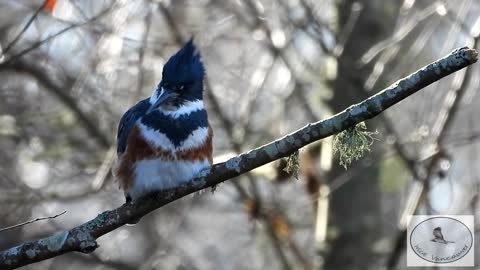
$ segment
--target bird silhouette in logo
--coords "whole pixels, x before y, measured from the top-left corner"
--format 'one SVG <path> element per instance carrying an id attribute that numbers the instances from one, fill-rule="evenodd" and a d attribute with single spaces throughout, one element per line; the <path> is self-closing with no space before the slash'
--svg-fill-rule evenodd
<path id="1" fill-rule="evenodd" d="M 443 244 L 454 243 L 456 242 L 450 241 L 445 240 L 443 235 L 442 232 L 441 227 L 436 227 L 438 228 L 434 228 L 433 233 L 434 239 L 430 240 L 433 242 L 441 243 Z"/>

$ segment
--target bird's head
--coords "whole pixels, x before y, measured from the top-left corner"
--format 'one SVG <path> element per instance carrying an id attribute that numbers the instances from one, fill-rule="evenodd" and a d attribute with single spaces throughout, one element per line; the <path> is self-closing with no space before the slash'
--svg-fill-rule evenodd
<path id="1" fill-rule="evenodd" d="M 184 103 L 190 101 L 202 100 L 203 96 L 203 81 L 205 73 L 205 69 L 201 60 L 200 54 L 191 39 L 184 47 L 171 57 L 163 67 L 162 75 L 162 79 L 150 98 L 150 102 L 151 106 L 149 111 L 156 109 L 160 107 L 164 110 L 174 110 L 179 107 Z"/>

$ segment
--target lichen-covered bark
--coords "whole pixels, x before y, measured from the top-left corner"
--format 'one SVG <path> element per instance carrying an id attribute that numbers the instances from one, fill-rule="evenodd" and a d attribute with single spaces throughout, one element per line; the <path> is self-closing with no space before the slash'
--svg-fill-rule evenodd
<path id="1" fill-rule="evenodd" d="M 184 196 L 215 185 L 277 159 L 288 156 L 300 148 L 315 141 L 330 136 L 377 115 L 389 107 L 426 86 L 477 61 L 477 51 L 466 48 L 462 48 L 400 80 L 377 94 L 359 103 L 352 106 L 330 118 L 314 123 L 309 124 L 303 128 L 273 142 L 240 155 L 222 163 L 216 164 L 188 183 L 175 189 L 154 193 L 139 199 L 133 203 L 125 204 L 118 208 L 100 214 L 94 219 L 67 231 L 39 240 L 24 243 L 16 247 L 0 252 L 0 269 L 11 269 L 54 257 L 72 251 L 87 253 L 94 251 L 97 247 L 96 239 L 110 232 L 132 220 L 137 219 L 160 207 Z"/>

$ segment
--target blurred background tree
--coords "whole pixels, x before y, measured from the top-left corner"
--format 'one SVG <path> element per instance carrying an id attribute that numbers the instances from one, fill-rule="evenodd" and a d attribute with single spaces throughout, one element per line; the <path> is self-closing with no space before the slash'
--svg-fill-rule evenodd
<path id="1" fill-rule="evenodd" d="M 207 67 L 206 99 L 210 120 L 215 132 L 215 158 L 217 162 L 270 141 L 302 126 L 340 111 L 459 46 L 477 47 L 480 31 L 480 5 L 478 1 L 353 0 L 325 1 L 296 0 L 108 1 L 49 0 L 45 1 L 0 1 L 0 185 L 0 228 L 34 218 L 69 211 L 60 217 L 0 233 L 0 250 L 77 225 L 103 211 L 121 205 L 124 199 L 109 171 L 114 160 L 116 127 L 122 113 L 136 101 L 151 94 L 161 78 L 161 69 L 167 58 L 193 35 Z M 99 239 L 101 248 L 91 255 L 72 253 L 29 266 L 23 269 L 231 269 L 406 269 L 403 232 L 409 213 L 479 215 L 478 140 L 480 131 L 475 124 L 479 83 L 479 66 L 474 65 L 449 77 L 395 106 L 375 120 L 367 123 L 370 130 L 379 132 L 371 153 L 345 170 L 334 156 L 330 138 L 301 150 L 299 182 L 284 172 L 287 161 L 275 162 L 219 186 L 214 194 L 207 193 L 177 201 L 144 218 L 135 227 L 123 227 Z"/>

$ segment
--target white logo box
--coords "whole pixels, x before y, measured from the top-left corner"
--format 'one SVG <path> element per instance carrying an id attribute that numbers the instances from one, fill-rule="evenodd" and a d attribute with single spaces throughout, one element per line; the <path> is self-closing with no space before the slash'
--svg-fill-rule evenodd
<path id="1" fill-rule="evenodd" d="M 444 267 L 463 266 L 469 267 L 474 266 L 474 216 L 470 215 L 416 215 L 410 217 L 410 221 L 407 230 L 407 266 L 411 267 L 428 266 Z"/>

